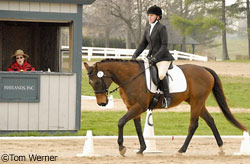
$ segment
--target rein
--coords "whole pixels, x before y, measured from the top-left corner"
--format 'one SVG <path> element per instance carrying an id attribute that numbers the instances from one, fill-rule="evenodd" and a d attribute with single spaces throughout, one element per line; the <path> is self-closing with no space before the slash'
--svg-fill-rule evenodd
<path id="1" fill-rule="evenodd" d="M 131 82 L 137 78 L 146 71 L 146 69 L 148 69 L 152 66 L 150 65 L 149 67 L 145 69 L 139 73 L 134 77 L 128 81 L 127 80 L 124 84 L 123 82 L 122 84 L 111 91 L 108 93 L 110 94 L 117 91 L 119 88 L 130 82 Z"/>

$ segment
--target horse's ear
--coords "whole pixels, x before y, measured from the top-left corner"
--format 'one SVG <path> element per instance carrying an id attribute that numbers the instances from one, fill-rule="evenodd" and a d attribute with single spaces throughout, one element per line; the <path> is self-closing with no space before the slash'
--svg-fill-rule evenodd
<path id="1" fill-rule="evenodd" d="M 85 61 L 84 64 L 85 67 L 87 71 L 89 67 L 89 66 Z"/>

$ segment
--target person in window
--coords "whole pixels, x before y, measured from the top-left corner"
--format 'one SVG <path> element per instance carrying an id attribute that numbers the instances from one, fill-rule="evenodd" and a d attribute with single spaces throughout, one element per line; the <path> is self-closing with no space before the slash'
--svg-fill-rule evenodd
<path id="1" fill-rule="evenodd" d="M 35 68 L 30 65 L 27 61 L 27 59 L 30 57 L 26 54 L 24 54 L 24 51 L 20 49 L 19 49 L 14 52 L 16 53 L 12 55 L 11 58 L 15 60 L 8 69 L 8 71 L 20 71 L 18 72 L 25 71 L 35 71 Z"/>
<path id="2" fill-rule="evenodd" d="M 170 106 L 171 102 L 171 96 L 169 92 L 168 80 L 166 76 L 167 71 L 170 64 L 174 59 L 172 55 L 170 53 L 168 49 L 168 37 L 166 27 L 160 23 L 160 19 L 162 18 L 162 12 L 161 8 L 155 5 L 150 7 L 147 11 L 148 16 L 148 20 L 150 25 L 145 29 L 143 37 L 141 42 L 132 57 L 135 60 L 143 51 L 148 45 L 149 47 L 149 52 L 147 56 L 151 65 L 156 65 L 158 70 L 158 74 L 160 81 L 161 79 L 160 84 L 164 93 L 164 97 L 163 101 L 162 106 L 166 108 Z"/>

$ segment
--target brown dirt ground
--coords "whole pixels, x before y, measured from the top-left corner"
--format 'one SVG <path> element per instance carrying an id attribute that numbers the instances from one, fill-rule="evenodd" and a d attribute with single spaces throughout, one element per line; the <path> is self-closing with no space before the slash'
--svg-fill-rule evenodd
<path id="1" fill-rule="evenodd" d="M 0 155 L 7 154 L 13 154 L 17 156 L 26 156 L 26 162 L 5 162 L 8 163 L 44 163 L 51 164 L 49 163 L 66 164 L 104 164 L 129 164 L 133 163 L 135 164 L 139 163 L 144 164 L 161 164 L 165 163 L 170 164 L 199 164 L 203 163 L 208 164 L 249 164 L 250 156 L 240 155 L 242 156 L 233 155 L 240 150 L 241 139 L 224 139 L 224 149 L 225 155 L 218 155 L 219 150 L 214 139 L 203 139 L 193 138 L 187 151 L 184 155 L 178 154 L 176 153 L 183 143 L 185 139 L 163 140 L 156 140 L 156 146 L 158 150 L 163 151 L 162 153 L 138 155 L 133 151 L 139 148 L 138 140 L 130 139 L 125 139 L 124 144 L 127 148 L 127 152 L 125 157 L 119 156 L 118 148 L 116 140 L 94 140 L 94 146 L 96 157 L 76 157 L 76 154 L 82 153 L 84 141 L 79 139 L 63 140 L 62 139 L 56 140 L 30 140 L 8 141 L 0 140 L 1 149 L 0 150 Z M 29 158 L 29 154 L 37 154 L 41 156 L 49 155 L 50 156 L 57 156 L 56 161 L 30 162 Z"/>
<path id="2" fill-rule="evenodd" d="M 126 157 L 120 156 L 118 151 L 117 140 L 94 140 L 95 153 L 100 156 L 94 157 L 84 157 L 80 158 L 76 157 L 76 153 L 81 153 L 84 145 L 84 140 L 78 139 L 67 140 L 63 139 L 53 140 L 0 140 L 0 155 L 7 154 L 14 154 L 18 156 L 24 155 L 26 158 L 26 162 L 18 162 L 14 161 L 5 163 L 43 163 L 74 164 L 80 163 L 85 164 L 95 163 L 102 164 L 121 164 L 126 163 L 130 164 L 133 163 L 150 164 L 155 163 L 159 164 L 163 163 L 174 164 L 199 164 L 203 163 L 210 164 L 248 164 L 250 160 L 250 156 L 240 156 L 232 155 L 240 150 L 241 139 L 224 139 L 224 145 L 225 155 L 218 155 L 219 150 L 214 139 L 203 139 L 193 138 L 187 151 L 184 155 L 178 155 L 176 153 L 183 143 L 185 139 L 163 140 L 156 140 L 157 149 L 164 152 L 160 154 L 146 154 L 143 156 L 137 156 L 134 151 L 134 150 L 139 148 L 138 140 L 129 139 L 125 139 L 124 144 L 127 148 Z M 175 61 L 176 64 L 192 63 L 193 64 L 202 65 L 214 69 L 218 74 L 232 76 L 250 77 L 250 63 L 233 63 L 211 62 L 201 62 L 179 61 Z M 54 156 L 58 156 L 56 161 L 44 162 L 30 162 L 28 158 L 28 154 L 33 154 Z M 82 110 L 104 110 L 97 107 L 95 101 L 83 101 Z M 115 108 L 111 110 L 126 110 L 121 100 L 114 100 Z M 188 105 L 183 104 L 178 107 L 168 110 L 181 111 L 188 111 Z M 209 108 L 210 112 L 215 112 L 220 110 L 217 108 Z M 232 109 L 233 112 L 241 112 L 243 109 Z M 111 109 L 104 109 L 108 111 Z M 1 159 L 0 163 L 2 163 Z"/>

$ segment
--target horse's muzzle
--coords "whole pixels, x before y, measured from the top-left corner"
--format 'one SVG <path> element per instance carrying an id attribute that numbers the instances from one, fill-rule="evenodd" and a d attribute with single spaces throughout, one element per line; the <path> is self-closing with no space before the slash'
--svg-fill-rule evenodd
<path id="1" fill-rule="evenodd" d="M 108 98 L 107 98 L 105 103 L 98 103 L 99 106 L 106 106 L 108 103 Z"/>
<path id="2" fill-rule="evenodd" d="M 100 103 L 97 105 L 102 106 L 106 106 L 108 104 L 104 103 Z"/>

